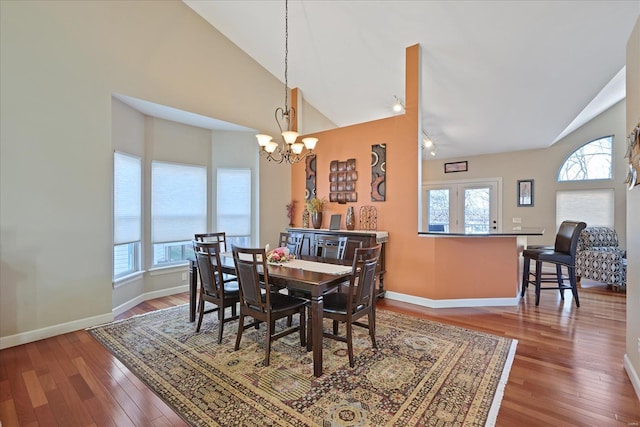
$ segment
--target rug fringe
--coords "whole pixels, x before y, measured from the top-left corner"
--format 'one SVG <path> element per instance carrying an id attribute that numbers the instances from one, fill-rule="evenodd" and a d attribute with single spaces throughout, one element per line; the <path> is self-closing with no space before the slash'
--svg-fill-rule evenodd
<path id="1" fill-rule="evenodd" d="M 90 331 L 94 329 L 103 327 L 108 325 L 112 325 L 131 320 L 137 318 L 146 316 L 151 314 L 160 312 L 165 311 L 177 309 L 184 306 L 188 305 L 188 303 L 170 307 L 169 307 L 135 315 L 130 317 L 101 324 L 92 326 L 85 329 L 86 331 Z"/>
<path id="2" fill-rule="evenodd" d="M 492 427 L 496 425 L 497 417 L 499 411 L 511 368 L 515 357 L 516 349 L 518 342 L 516 339 L 512 339 L 512 341 L 505 365 L 494 396 L 487 418 L 485 425 L 487 427 Z"/>

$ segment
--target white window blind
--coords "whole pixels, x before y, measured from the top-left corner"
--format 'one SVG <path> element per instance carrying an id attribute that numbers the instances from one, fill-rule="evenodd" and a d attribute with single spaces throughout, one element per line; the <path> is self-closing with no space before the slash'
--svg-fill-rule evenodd
<path id="1" fill-rule="evenodd" d="M 250 236 L 251 232 L 251 169 L 218 169 L 217 174 L 217 219 L 216 221 L 217 229 L 226 232 L 227 237 L 244 236 Z"/>
<path id="2" fill-rule="evenodd" d="M 117 152 L 114 155 L 114 245 L 135 242 L 141 240 L 142 168 L 140 158 Z"/>
<path id="3" fill-rule="evenodd" d="M 191 241 L 195 234 L 207 229 L 207 171 L 205 167 L 169 163 L 154 161 L 152 165 L 152 243 L 157 243 L 183 241 Z"/>
<path id="4" fill-rule="evenodd" d="M 614 189 L 594 189 L 591 190 L 558 191 L 556 195 L 556 214 L 557 230 L 563 220 L 574 220 L 587 222 L 587 226 L 601 226 L 614 227 Z"/>

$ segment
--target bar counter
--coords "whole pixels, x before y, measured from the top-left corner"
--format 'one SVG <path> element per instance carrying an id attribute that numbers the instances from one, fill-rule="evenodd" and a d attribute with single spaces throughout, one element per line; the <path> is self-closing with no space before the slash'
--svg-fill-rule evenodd
<path id="1" fill-rule="evenodd" d="M 435 307 L 492 306 L 509 306 L 518 304 L 521 273 L 521 254 L 527 243 L 527 236 L 540 236 L 544 234 L 544 228 L 523 228 L 504 232 L 493 232 L 476 234 L 436 232 L 420 232 L 419 236 L 432 240 L 434 258 L 431 264 L 437 286 L 430 299 L 430 306 Z"/>

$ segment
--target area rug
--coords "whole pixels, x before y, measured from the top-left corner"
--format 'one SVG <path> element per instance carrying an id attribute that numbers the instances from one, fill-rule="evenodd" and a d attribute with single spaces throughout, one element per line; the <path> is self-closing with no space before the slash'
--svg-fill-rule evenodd
<path id="1" fill-rule="evenodd" d="M 90 329 L 89 332 L 176 411 L 185 421 L 194 426 L 475 426 L 494 425 L 518 341 L 378 309 L 376 315 L 376 337 L 378 348 L 373 350 L 367 330 L 356 327 L 354 333 L 355 368 L 350 368 L 345 343 L 323 339 L 323 376 L 314 378 L 312 355 L 299 345 L 299 334 L 293 334 L 272 343 L 270 367 L 263 367 L 265 327 L 245 330 L 239 351 L 233 351 L 237 322 L 225 324 L 223 344 L 217 344 L 217 315 L 206 315 L 200 334 L 195 332 L 195 324 L 188 321 L 188 306 L 184 305 L 142 315 Z"/>

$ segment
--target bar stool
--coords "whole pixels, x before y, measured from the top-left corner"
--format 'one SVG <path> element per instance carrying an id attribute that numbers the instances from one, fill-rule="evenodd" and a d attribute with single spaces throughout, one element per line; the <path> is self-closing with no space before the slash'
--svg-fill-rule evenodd
<path id="1" fill-rule="evenodd" d="M 556 236 L 554 248 L 528 248 L 523 251 L 524 260 L 521 293 L 522 298 L 529 284 L 535 286 L 535 306 L 539 305 L 540 291 L 546 289 L 558 289 L 562 300 L 564 300 L 564 290 L 571 289 L 577 307 L 580 306 L 578 296 L 575 263 L 578 240 L 581 232 L 586 226 L 586 222 L 572 221 L 563 221 Z M 542 266 L 544 262 L 554 264 L 556 268 L 556 273 L 542 273 Z M 566 284 L 561 271 L 563 266 L 567 268 L 568 272 L 569 285 Z M 535 273 L 530 271 L 530 265 L 532 258 L 536 263 Z M 542 287 L 542 283 L 558 283 L 553 287 Z"/>

